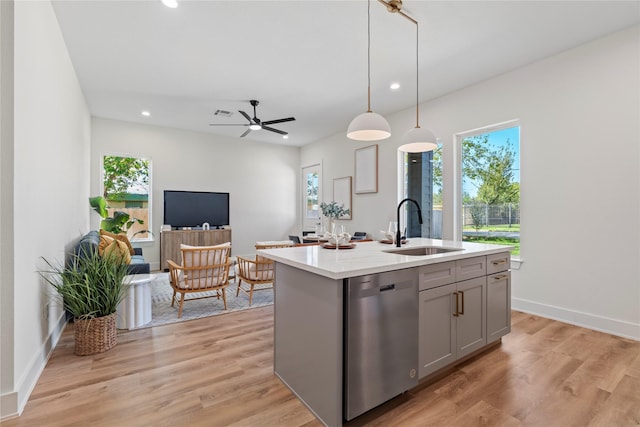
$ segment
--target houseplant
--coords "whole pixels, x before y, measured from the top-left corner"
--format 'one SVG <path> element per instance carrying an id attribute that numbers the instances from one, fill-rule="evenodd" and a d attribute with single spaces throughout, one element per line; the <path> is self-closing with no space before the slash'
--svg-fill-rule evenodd
<path id="1" fill-rule="evenodd" d="M 113 217 L 109 217 L 107 202 L 103 196 L 89 197 L 90 206 L 103 218 L 100 227 L 105 230 L 112 233 L 117 234 L 125 233 L 134 223 L 142 224 L 145 222 L 136 218 L 131 218 L 128 213 L 121 211 L 115 211 Z M 148 232 L 148 230 L 138 232 Z"/>
<path id="2" fill-rule="evenodd" d="M 108 350 L 117 344 L 116 314 L 118 304 L 124 299 L 129 285 L 124 281 L 127 274 L 127 265 L 123 260 L 122 255 L 116 251 L 106 252 L 101 255 L 97 250 L 81 251 L 77 254 L 73 254 L 70 260 L 65 264 L 50 262 L 43 258 L 46 265 L 45 269 L 39 272 L 42 278 L 54 288 L 61 300 L 64 308 L 73 316 L 75 325 L 75 355 L 89 355 L 103 352 Z"/>
<path id="3" fill-rule="evenodd" d="M 344 208 L 344 204 L 338 205 L 338 202 L 333 201 L 329 203 L 322 202 L 320 206 L 323 216 L 328 217 L 330 222 L 330 226 L 329 230 L 331 234 L 335 233 L 335 222 L 342 216 L 350 214 L 350 210 Z"/>

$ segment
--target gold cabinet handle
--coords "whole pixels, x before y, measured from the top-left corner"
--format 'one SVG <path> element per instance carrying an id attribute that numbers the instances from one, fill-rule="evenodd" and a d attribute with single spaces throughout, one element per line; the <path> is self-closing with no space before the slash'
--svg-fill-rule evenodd
<path id="1" fill-rule="evenodd" d="M 501 259 L 503 260 L 493 261 L 492 263 L 493 265 L 497 265 L 506 264 L 506 259 Z"/>
<path id="2" fill-rule="evenodd" d="M 458 317 L 459 315 L 459 305 L 458 292 L 453 292 L 453 294 L 455 297 L 455 302 L 456 300 L 455 307 L 455 311 L 453 314 L 454 317 Z"/>
<path id="3" fill-rule="evenodd" d="M 494 280 L 500 280 L 505 279 L 509 276 L 504 274 L 502 275 L 498 275 L 493 277 Z"/>
<path id="4" fill-rule="evenodd" d="M 461 303 L 461 311 L 459 313 L 460 315 L 464 315 L 464 293 L 463 291 L 459 291 L 459 294 L 460 292 L 462 302 Z"/>

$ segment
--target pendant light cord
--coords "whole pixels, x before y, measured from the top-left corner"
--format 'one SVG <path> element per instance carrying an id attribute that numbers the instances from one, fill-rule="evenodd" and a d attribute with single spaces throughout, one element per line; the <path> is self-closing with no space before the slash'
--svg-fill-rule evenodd
<path id="1" fill-rule="evenodd" d="M 371 58 L 370 60 L 371 55 L 370 38 L 371 38 L 370 25 L 370 5 L 371 1 L 368 0 L 368 25 L 367 30 L 368 48 L 367 52 L 368 58 L 368 105 L 367 112 L 371 112 L 370 100 L 371 86 L 370 66 Z"/>
<path id="2" fill-rule="evenodd" d="M 419 128 L 419 71 L 419 44 L 418 25 L 418 21 L 415 22 L 416 28 L 416 128 Z"/>

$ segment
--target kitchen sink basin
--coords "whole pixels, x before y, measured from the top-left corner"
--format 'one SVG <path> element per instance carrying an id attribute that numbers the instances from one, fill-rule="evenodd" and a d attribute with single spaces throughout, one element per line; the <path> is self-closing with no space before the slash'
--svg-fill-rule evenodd
<path id="1" fill-rule="evenodd" d="M 457 248 L 433 247 L 414 247 L 412 248 L 401 248 L 386 250 L 385 252 L 411 256 L 421 256 L 439 254 L 458 251 L 464 250 Z"/>

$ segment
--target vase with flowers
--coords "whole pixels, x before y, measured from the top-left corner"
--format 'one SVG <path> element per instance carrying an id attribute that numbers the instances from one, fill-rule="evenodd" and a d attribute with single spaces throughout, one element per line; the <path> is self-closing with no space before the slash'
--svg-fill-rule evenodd
<path id="1" fill-rule="evenodd" d="M 350 214 L 350 210 L 344 208 L 344 204 L 340 204 L 340 206 L 337 202 L 333 201 L 329 203 L 322 202 L 320 206 L 323 216 L 328 218 L 330 226 L 328 231 L 332 234 L 336 234 L 336 221 L 342 217 Z"/>

